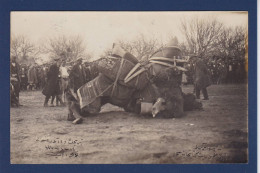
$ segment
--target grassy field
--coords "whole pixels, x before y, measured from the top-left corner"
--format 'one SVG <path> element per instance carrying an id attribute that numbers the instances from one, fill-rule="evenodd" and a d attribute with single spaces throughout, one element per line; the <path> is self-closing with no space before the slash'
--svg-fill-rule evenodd
<path id="1" fill-rule="evenodd" d="M 248 124 L 247 85 L 213 85 L 208 88 L 210 101 L 202 101 L 204 110 L 202 111 L 192 111 L 186 112 L 186 116 L 178 119 L 164 119 L 148 117 L 124 112 L 122 109 L 108 104 L 103 107 L 100 114 L 84 118 L 84 122 L 79 125 L 74 125 L 67 120 L 67 107 L 43 107 L 44 96 L 38 91 L 26 91 L 20 93 L 20 99 L 23 106 L 19 108 L 11 108 L 10 122 L 11 127 L 10 131 L 11 145 L 11 163 L 16 164 L 100 164 L 136 164 L 152 164 L 156 163 L 178 164 L 193 163 L 197 164 L 202 163 L 243 163 L 247 162 L 248 138 Z M 192 92 L 192 86 L 183 86 L 183 92 Z"/>

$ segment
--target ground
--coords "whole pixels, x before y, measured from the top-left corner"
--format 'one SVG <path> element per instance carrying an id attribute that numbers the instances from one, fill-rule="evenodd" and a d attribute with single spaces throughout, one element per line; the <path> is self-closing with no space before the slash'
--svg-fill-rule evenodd
<path id="1" fill-rule="evenodd" d="M 103 107 L 101 113 L 84 118 L 84 122 L 79 125 L 74 125 L 67 120 L 67 107 L 43 107 L 44 96 L 38 91 L 25 91 L 20 93 L 20 99 L 23 106 L 19 108 L 11 108 L 10 123 L 11 141 L 11 163 L 16 164 L 113 164 L 119 163 L 134 164 L 150 164 L 165 163 L 169 164 L 198 163 L 246 163 L 248 160 L 248 140 L 247 85 L 213 85 L 208 88 L 210 100 L 206 101 L 201 100 L 203 104 L 204 111 L 191 111 L 187 112 L 185 117 L 173 119 L 162 119 L 143 116 L 124 112 L 122 109 L 108 104 Z M 192 86 L 183 86 L 183 92 L 192 92 Z"/>

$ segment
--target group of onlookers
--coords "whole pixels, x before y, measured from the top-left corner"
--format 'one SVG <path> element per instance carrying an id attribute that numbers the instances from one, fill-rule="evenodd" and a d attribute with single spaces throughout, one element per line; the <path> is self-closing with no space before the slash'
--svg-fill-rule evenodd
<path id="1" fill-rule="evenodd" d="M 21 84 L 20 82 L 21 88 L 21 90 L 37 90 L 41 89 L 45 86 L 46 82 L 46 77 L 48 69 L 48 64 L 41 65 L 41 66 L 35 63 L 33 63 L 28 66 L 25 64 L 23 64 L 19 65 L 19 75 L 21 79 Z"/>
<path id="2" fill-rule="evenodd" d="M 64 107 L 65 95 L 65 90 L 71 88 L 76 93 L 77 90 L 84 84 L 90 80 L 90 73 L 89 68 L 87 68 L 85 64 L 82 63 L 82 58 L 78 58 L 75 62 L 72 68 L 68 71 L 68 68 L 64 65 L 66 65 L 66 60 L 62 54 L 61 56 L 54 59 L 54 62 L 50 67 L 47 73 L 46 82 L 46 84 L 42 92 L 45 97 L 44 105 L 45 107 L 49 106 L 48 103 L 49 99 L 52 98 L 50 106 L 54 106 L 53 103 L 55 97 L 56 99 L 56 106 L 60 105 Z"/>
<path id="3" fill-rule="evenodd" d="M 11 89 L 11 98 L 16 98 L 18 104 L 19 102 L 19 92 L 22 90 L 43 90 L 42 93 L 46 96 L 44 106 L 48 106 L 48 100 L 51 98 L 51 103 L 49 106 L 54 106 L 53 102 L 56 97 L 56 105 L 64 105 L 65 100 L 64 91 L 68 86 L 70 79 L 70 87 L 75 91 L 87 81 L 89 80 L 90 74 L 86 64 L 82 63 L 82 58 L 78 58 L 75 62 L 71 62 L 67 63 L 63 55 L 59 56 L 61 57 L 54 58 L 54 62 L 50 64 L 39 65 L 35 63 L 31 63 L 28 67 L 26 64 L 18 64 L 15 56 L 11 57 L 10 69 L 10 73 L 11 81 L 10 79 Z M 17 105 L 14 100 L 13 102 L 11 99 L 11 103 Z"/>
<path id="4" fill-rule="evenodd" d="M 208 61 L 207 65 L 210 72 L 212 83 L 217 84 L 230 84 L 243 83 L 247 82 L 247 76 L 245 60 L 236 60 L 232 59 L 228 61 L 223 61 L 225 60 L 218 58 L 220 59 L 215 59 L 211 61 Z"/>
<path id="5" fill-rule="evenodd" d="M 32 63 L 28 66 L 24 64 L 19 65 L 16 61 L 16 57 L 14 56 L 11 57 L 10 71 L 11 83 L 11 90 L 13 87 L 13 93 L 17 99 L 18 104 L 19 102 L 19 94 L 20 90 L 38 90 L 43 89 L 42 93 L 46 96 L 44 103 L 44 106 L 49 106 L 48 102 L 51 97 L 51 102 L 50 106 L 54 106 L 53 102 L 56 97 L 56 105 L 65 105 L 64 102 L 65 101 L 64 90 L 67 88 L 71 88 L 75 93 L 82 85 L 91 80 L 91 76 L 95 76 L 96 70 L 90 70 L 88 62 L 87 64 L 82 63 L 82 58 L 79 58 L 71 64 L 71 61 L 68 65 L 64 56 L 60 54 L 60 57 L 56 57 L 53 64 L 49 64 L 39 65 L 35 63 Z M 189 84 L 194 84 L 196 83 L 198 79 L 194 78 L 195 73 L 199 73 L 196 75 L 203 72 L 196 71 L 195 64 L 206 72 L 209 79 L 206 79 L 206 86 L 209 84 L 207 83 L 214 84 L 241 83 L 246 82 L 247 79 L 245 67 L 245 61 L 231 60 L 227 62 L 222 60 L 221 58 L 217 58 L 206 61 L 202 58 L 198 58 L 190 57 L 193 59 L 199 59 L 199 61 L 192 61 L 184 66 L 189 70 L 183 75 L 185 78 L 182 83 Z M 198 96 L 201 89 L 205 99 L 208 99 L 207 92 L 205 89 L 206 87 L 197 86 L 195 85 L 194 92 Z"/>
<path id="6" fill-rule="evenodd" d="M 246 83 L 247 81 L 247 77 L 246 66 L 245 61 L 241 60 L 236 60 L 232 59 L 228 61 L 224 61 L 224 60 L 220 58 L 218 59 L 203 60 L 205 63 L 208 70 L 208 74 L 210 78 L 212 84 L 233 84 Z M 187 73 L 186 71 L 183 82 L 185 84 L 190 84 L 194 83 L 194 82 L 192 77 L 193 73 L 190 69 Z M 191 64 L 187 64 L 184 66 L 188 69 L 190 68 Z"/>

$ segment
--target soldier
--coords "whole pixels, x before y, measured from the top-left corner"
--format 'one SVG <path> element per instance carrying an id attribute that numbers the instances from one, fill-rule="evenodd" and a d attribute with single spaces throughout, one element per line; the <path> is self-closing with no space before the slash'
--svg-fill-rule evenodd
<path id="1" fill-rule="evenodd" d="M 201 58 L 195 55 L 194 55 L 190 57 L 189 61 L 194 64 L 194 67 L 193 72 L 194 70 L 193 79 L 195 88 L 196 98 L 199 99 L 200 99 L 200 91 L 201 89 L 204 97 L 203 101 L 204 100 L 209 100 L 208 95 L 206 87 L 210 86 L 210 81 L 207 68 L 206 65 Z"/>
<path id="2" fill-rule="evenodd" d="M 13 86 L 14 90 L 13 95 L 15 96 L 18 103 L 17 102 L 17 106 L 21 106 L 21 103 L 20 105 L 19 100 L 20 84 L 21 80 L 20 79 L 19 72 L 20 68 L 18 62 L 17 64 L 16 59 L 17 57 L 15 56 L 11 56 L 10 71 L 10 77 L 11 85 Z"/>
<path id="3" fill-rule="evenodd" d="M 51 96 L 55 96 L 59 95 L 60 91 L 59 82 L 59 67 L 61 64 L 61 59 L 59 58 L 55 58 L 54 61 L 55 61 L 53 65 L 51 65 L 47 74 L 47 82 L 45 86 L 45 87 L 42 92 L 46 97 L 44 103 L 44 107 L 46 107 L 48 106 L 48 102 Z M 57 97 L 58 101 L 60 101 L 60 102 L 63 106 L 64 104 L 60 97 Z"/>

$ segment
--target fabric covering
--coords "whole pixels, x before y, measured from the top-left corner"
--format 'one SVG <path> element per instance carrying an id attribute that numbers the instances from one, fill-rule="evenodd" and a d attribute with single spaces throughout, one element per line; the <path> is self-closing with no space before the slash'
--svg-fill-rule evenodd
<path id="1" fill-rule="evenodd" d="M 101 59 L 98 65 L 98 70 L 106 76 L 112 80 L 116 80 L 118 72 L 119 72 L 118 81 L 121 85 L 123 85 L 134 88 L 138 90 L 142 90 L 147 84 L 149 82 L 148 78 L 148 74 L 147 71 L 145 71 L 138 75 L 127 83 L 124 82 L 124 80 L 127 75 L 131 70 L 136 65 L 138 61 L 136 61 L 135 57 L 129 53 L 126 53 L 124 57 L 109 57 Z M 140 68 L 136 69 L 136 71 L 140 70 L 141 66 Z M 121 64 L 122 62 L 122 66 Z M 121 69 L 120 67 L 121 65 Z"/>
<path id="2" fill-rule="evenodd" d="M 87 106 L 90 107 L 92 103 L 95 108 L 97 106 L 95 105 L 94 105 L 98 99 L 103 98 L 105 98 L 102 103 L 105 104 L 105 103 L 109 103 L 122 107 L 126 106 L 128 103 L 132 95 L 133 95 L 134 89 L 118 84 L 116 85 L 114 90 L 113 91 L 114 82 L 102 74 L 99 74 L 99 76 L 89 82 L 85 84 L 77 90 L 77 94 L 79 99 L 80 107 L 82 109 Z"/>
<path id="3" fill-rule="evenodd" d="M 104 96 L 108 95 L 109 91 L 107 90 L 111 89 L 113 83 L 112 82 L 112 81 L 105 76 L 101 74 L 99 76 L 87 83 L 82 86 L 77 90 L 77 94 L 79 98 L 80 106 L 81 109 L 95 101 L 98 97 Z"/>

